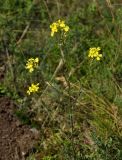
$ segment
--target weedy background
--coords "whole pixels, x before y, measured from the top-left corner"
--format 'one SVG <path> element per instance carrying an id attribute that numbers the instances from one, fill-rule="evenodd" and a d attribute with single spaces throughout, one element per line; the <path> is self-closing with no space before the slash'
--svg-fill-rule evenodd
<path id="1" fill-rule="evenodd" d="M 27 160 L 43 159 L 44 160 L 66 160 L 70 159 L 75 160 L 122 160 L 122 71 L 122 2 L 118 0 L 51 0 L 21 0 L 19 1 L 13 0 L 0 1 L 0 70 L 3 76 L 0 85 L 0 94 L 9 96 L 21 107 L 17 112 L 18 117 L 24 122 L 33 127 L 37 127 L 40 132 L 40 141 L 36 149 L 35 153 L 31 152 Z M 56 39 L 50 36 L 50 24 L 59 19 L 63 19 L 70 28 L 69 32 L 64 43 L 63 48 L 66 63 L 58 73 L 51 81 L 51 79 L 55 71 L 60 59 L 60 51 Z M 39 67 L 34 73 L 30 75 L 25 68 L 26 60 L 31 57 L 39 57 L 40 61 Z M 100 62 L 92 61 L 88 58 L 88 51 L 90 47 L 97 47 L 101 47 L 103 56 Z M 41 92 L 28 97 L 26 93 L 27 88 L 33 81 L 40 83 Z"/>

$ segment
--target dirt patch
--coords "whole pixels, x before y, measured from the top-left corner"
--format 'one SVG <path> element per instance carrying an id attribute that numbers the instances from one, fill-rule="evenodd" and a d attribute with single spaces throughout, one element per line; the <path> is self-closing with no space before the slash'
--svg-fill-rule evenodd
<path id="1" fill-rule="evenodd" d="M 17 106 L 8 98 L 4 97 L 0 97 L 0 160 L 25 160 L 25 158 L 28 154 L 33 148 L 37 143 L 37 142 L 39 139 L 39 133 L 37 130 L 33 129 L 32 130 L 29 126 L 21 124 L 17 117 L 15 116 L 14 112 L 17 108 Z"/>

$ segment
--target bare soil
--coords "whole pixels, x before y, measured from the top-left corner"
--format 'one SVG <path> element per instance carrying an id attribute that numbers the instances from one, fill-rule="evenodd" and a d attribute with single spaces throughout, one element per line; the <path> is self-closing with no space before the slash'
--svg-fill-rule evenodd
<path id="1" fill-rule="evenodd" d="M 9 98 L 5 97 L 0 97 L 0 160 L 25 160 L 30 151 L 32 151 L 34 147 L 37 143 L 39 139 L 39 132 L 33 129 L 26 125 L 21 124 L 21 123 L 15 115 L 14 113 L 17 108 L 17 107 Z"/>

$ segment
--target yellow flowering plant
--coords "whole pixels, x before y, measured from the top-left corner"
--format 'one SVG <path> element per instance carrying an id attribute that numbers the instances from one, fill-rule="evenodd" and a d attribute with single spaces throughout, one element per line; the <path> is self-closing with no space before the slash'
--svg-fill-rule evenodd
<path id="1" fill-rule="evenodd" d="M 29 58 L 27 61 L 25 68 L 31 73 L 37 68 L 38 68 L 39 60 L 39 58 L 37 57 L 35 58 Z M 39 83 L 36 84 L 32 83 L 31 86 L 30 85 L 27 91 L 27 94 L 30 95 L 31 93 L 35 93 L 38 92 L 39 88 Z"/>
<path id="2" fill-rule="evenodd" d="M 65 24 L 65 21 L 58 19 L 60 20 L 58 20 L 50 25 L 51 33 L 52 38 L 53 37 L 55 33 L 60 32 L 64 34 L 65 36 L 66 34 L 69 30 L 69 26 Z"/>
<path id="3" fill-rule="evenodd" d="M 29 70 L 30 74 L 31 73 L 35 70 L 34 69 L 38 68 L 39 58 L 37 57 L 35 58 L 29 58 L 27 61 L 25 68 Z"/>
<path id="4" fill-rule="evenodd" d="M 102 54 L 99 53 L 101 49 L 100 47 L 95 48 L 95 47 L 91 48 L 90 47 L 88 57 L 93 59 L 94 58 L 98 61 L 102 58 Z"/>
<path id="5" fill-rule="evenodd" d="M 36 84 L 32 83 L 31 86 L 30 85 L 27 91 L 27 94 L 30 95 L 32 93 L 34 93 L 38 92 L 39 88 L 39 83 Z"/>

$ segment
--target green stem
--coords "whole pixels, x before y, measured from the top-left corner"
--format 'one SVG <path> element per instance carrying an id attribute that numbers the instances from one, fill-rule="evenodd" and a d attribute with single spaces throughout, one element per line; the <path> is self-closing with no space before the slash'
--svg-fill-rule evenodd
<path id="1" fill-rule="evenodd" d="M 65 79 L 68 85 L 68 90 L 69 98 L 69 102 L 70 110 L 67 112 L 69 112 L 69 116 L 71 128 L 71 143 L 72 145 L 73 157 L 72 156 L 73 160 L 76 160 L 76 157 L 75 154 L 76 156 L 75 152 L 74 137 L 73 138 L 74 128 L 74 121 L 73 114 L 74 108 L 71 101 L 71 92 L 69 91 L 71 91 L 69 79 L 67 78 L 70 76 L 67 76 L 64 74 Z M 62 47 L 62 44 L 59 44 L 61 57 L 62 57 L 62 60 L 64 63 L 66 67 L 66 62 L 64 54 Z"/>

